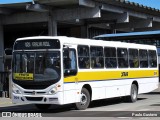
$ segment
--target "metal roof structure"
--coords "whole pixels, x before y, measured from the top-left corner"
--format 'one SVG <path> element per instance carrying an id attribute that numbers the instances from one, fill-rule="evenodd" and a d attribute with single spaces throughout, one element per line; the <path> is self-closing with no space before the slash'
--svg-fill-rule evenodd
<path id="1" fill-rule="evenodd" d="M 148 13 L 155 14 L 157 14 L 155 15 L 160 14 L 160 10 L 158 9 L 153 8 L 151 7 L 145 6 L 141 4 L 133 2 L 132 2 L 125 0 L 93 0 L 93 1 L 97 2 L 110 4 L 115 6 L 119 6 L 127 8 L 134 9 L 136 11 L 142 11 Z M 77 0 L 34 0 L 36 4 L 37 3 L 51 6 L 57 6 L 78 5 L 79 3 L 79 1 Z M 24 2 L 22 3 L 18 3 L 4 4 L 0 4 L 0 12 L 1 10 L 0 14 L 6 14 L 5 13 L 5 12 L 3 13 L 2 10 L 3 8 L 8 9 L 16 10 L 14 9 L 21 10 L 25 10 L 26 3 L 27 4 L 32 3 L 30 2 Z M 83 0 L 86 1 L 87 1 L 87 0 Z M 90 1 L 92 0 L 89 0 Z"/>
<path id="2" fill-rule="evenodd" d="M 128 1 L 126 0 L 100 0 L 98 1 L 103 1 L 108 3 L 111 4 L 119 6 L 124 7 L 131 9 L 134 9 L 136 11 L 141 11 L 142 13 L 142 11 L 146 13 L 153 14 L 155 15 L 160 14 L 160 10 L 158 9 L 157 9 L 147 6 L 137 3 Z"/>
<path id="3" fill-rule="evenodd" d="M 0 19 L 1 17 L 0 23 L 4 25 L 13 24 L 30 23 L 41 22 L 45 22 L 49 21 L 50 17 L 51 16 L 49 15 L 54 16 L 54 20 L 58 22 L 62 22 L 82 25 L 83 24 L 87 25 L 89 28 L 92 27 L 107 29 L 125 31 L 125 32 L 138 31 L 155 30 L 159 30 L 160 28 L 160 10 L 142 5 L 137 3 L 131 2 L 124 0 L 34 0 L 34 4 L 33 2 L 29 2 L 9 4 L 0 4 Z M 76 22 L 72 22 L 75 21 L 76 19 Z"/>

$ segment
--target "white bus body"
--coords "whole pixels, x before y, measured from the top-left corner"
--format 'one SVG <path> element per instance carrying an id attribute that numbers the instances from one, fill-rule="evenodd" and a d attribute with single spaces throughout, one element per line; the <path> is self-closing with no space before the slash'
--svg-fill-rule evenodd
<path id="1" fill-rule="evenodd" d="M 104 65 L 100 68 L 92 68 L 91 64 L 91 60 L 93 55 L 90 53 L 89 58 L 85 57 L 90 60 L 89 68 L 80 68 L 79 63 L 83 57 L 78 58 L 78 46 L 80 46 L 79 51 L 84 50 L 80 48 L 89 48 L 89 52 L 93 52 L 95 47 L 99 53 L 98 49 L 103 47 L 103 54 L 109 47 L 115 48 L 116 51 L 123 51 L 119 54 L 126 54 L 122 52 L 127 50 L 128 61 L 130 60 L 129 55 L 129 50 L 133 49 L 138 51 L 143 50 L 152 53 L 157 53 L 155 46 L 148 45 L 144 45 L 129 43 L 116 42 L 97 40 L 93 40 L 76 38 L 59 36 L 60 37 L 53 37 L 40 36 L 36 37 L 30 37 L 17 39 L 14 45 L 13 56 L 13 82 L 12 103 L 32 103 L 37 104 L 38 108 L 43 108 L 39 106 L 42 104 L 44 109 L 44 104 L 57 104 L 62 105 L 72 103 L 76 103 L 76 109 L 86 109 L 89 105 L 90 101 L 96 100 L 123 96 L 127 96 L 130 101 L 135 102 L 137 99 L 137 94 L 146 93 L 150 92 L 158 88 L 159 83 L 158 72 L 158 64 L 157 66 L 158 59 L 156 54 L 156 64 L 151 68 L 149 64 L 154 64 L 149 62 L 148 62 L 148 67 L 141 68 L 139 59 L 139 66 L 135 68 L 130 68 L 129 62 L 127 67 L 118 67 L 120 63 L 118 62 L 116 67 L 112 68 L 105 68 L 105 62 L 106 63 L 104 54 L 99 56 L 103 58 Z M 35 62 L 35 58 L 41 60 L 42 56 L 46 52 L 43 56 L 48 55 L 47 59 L 54 61 L 59 58 L 60 62 L 60 70 L 58 80 L 52 83 L 52 80 L 48 82 L 40 78 L 44 78 L 43 77 L 47 80 L 49 72 L 47 73 L 47 77 L 39 74 L 37 76 L 38 70 L 41 71 L 40 66 L 40 62 Z M 52 49 L 52 45 L 46 40 L 52 41 L 59 40 L 59 48 L 56 47 Z M 71 64 L 69 69 L 65 70 L 64 67 L 65 62 L 64 59 L 68 60 L 66 64 Z M 31 66 L 35 66 L 33 72 L 27 72 Z M 16 66 L 24 66 L 23 70 L 17 70 L 22 68 Z M 46 87 L 42 87 L 43 83 L 47 83 Z M 36 76 L 38 81 L 33 82 Z M 15 61 L 19 59 L 20 65 Z M 75 55 L 76 57 L 76 61 L 73 60 Z M 51 56 L 47 54 L 51 52 Z M 120 60 L 119 58 L 115 58 L 116 60 Z M 37 65 L 39 69 L 36 69 L 36 65 Z M 67 51 L 64 53 L 64 48 Z M 52 57 L 52 52 L 55 56 Z M 65 53 L 67 58 L 64 58 Z M 42 81 L 42 84 L 37 83 Z M 40 84 L 37 87 L 36 83 Z M 119 52 L 115 54 L 118 56 Z M 31 61 L 34 63 L 30 65 Z M 96 55 L 100 54 L 95 52 Z M 21 58 L 24 62 L 20 61 Z M 91 50 L 91 46 L 94 48 Z M 70 69 L 73 67 L 73 71 Z M 60 53 L 59 56 L 56 54 Z M 149 61 L 149 57 L 147 56 L 148 60 Z M 25 82 L 25 85 L 22 83 Z M 66 74 L 64 77 L 64 73 Z M 53 77 L 52 75 L 49 76 Z"/>

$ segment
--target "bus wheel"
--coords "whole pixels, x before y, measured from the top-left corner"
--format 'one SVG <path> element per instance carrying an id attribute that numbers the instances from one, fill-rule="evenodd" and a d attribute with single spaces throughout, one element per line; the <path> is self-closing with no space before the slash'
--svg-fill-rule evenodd
<path id="1" fill-rule="evenodd" d="M 76 103 L 75 104 L 75 108 L 78 110 L 85 110 L 87 107 L 88 109 L 88 107 L 90 103 L 91 97 L 90 99 L 90 94 L 86 88 L 82 88 L 80 102 Z"/>
<path id="2" fill-rule="evenodd" d="M 138 93 L 138 89 L 136 85 L 134 84 L 132 84 L 131 87 L 131 91 L 130 96 L 127 96 L 126 98 L 128 102 L 136 102 L 137 101 Z"/>
<path id="3" fill-rule="evenodd" d="M 35 104 L 36 107 L 40 110 L 45 110 L 50 109 L 48 108 L 52 105 L 50 104 Z"/>

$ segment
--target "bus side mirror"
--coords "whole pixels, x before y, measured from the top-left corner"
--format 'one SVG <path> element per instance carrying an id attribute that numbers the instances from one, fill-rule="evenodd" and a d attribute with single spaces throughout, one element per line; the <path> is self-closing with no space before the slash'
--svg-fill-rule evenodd
<path id="1" fill-rule="evenodd" d="M 13 49 L 11 48 L 6 48 L 4 51 L 5 55 L 12 55 L 12 53 Z"/>
<path id="2" fill-rule="evenodd" d="M 6 59 L 11 59 L 12 57 L 12 50 L 13 52 L 12 48 L 6 48 L 4 51 L 4 63 Z"/>

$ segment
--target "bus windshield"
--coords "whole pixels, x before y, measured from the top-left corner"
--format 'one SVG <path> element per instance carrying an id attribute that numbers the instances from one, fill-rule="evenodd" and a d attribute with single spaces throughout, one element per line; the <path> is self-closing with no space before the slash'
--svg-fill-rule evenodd
<path id="1" fill-rule="evenodd" d="M 32 52 L 28 52 L 24 51 L 22 52 L 16 52 L 14 53 L 13 62 L 13 79 L 16 80 L 21 81 L 19 80 L 28 81 L 32 81 L 37 82 L 57 80 L 60 79 L 60 52 L 58 51 L 52 51 Z"/>

